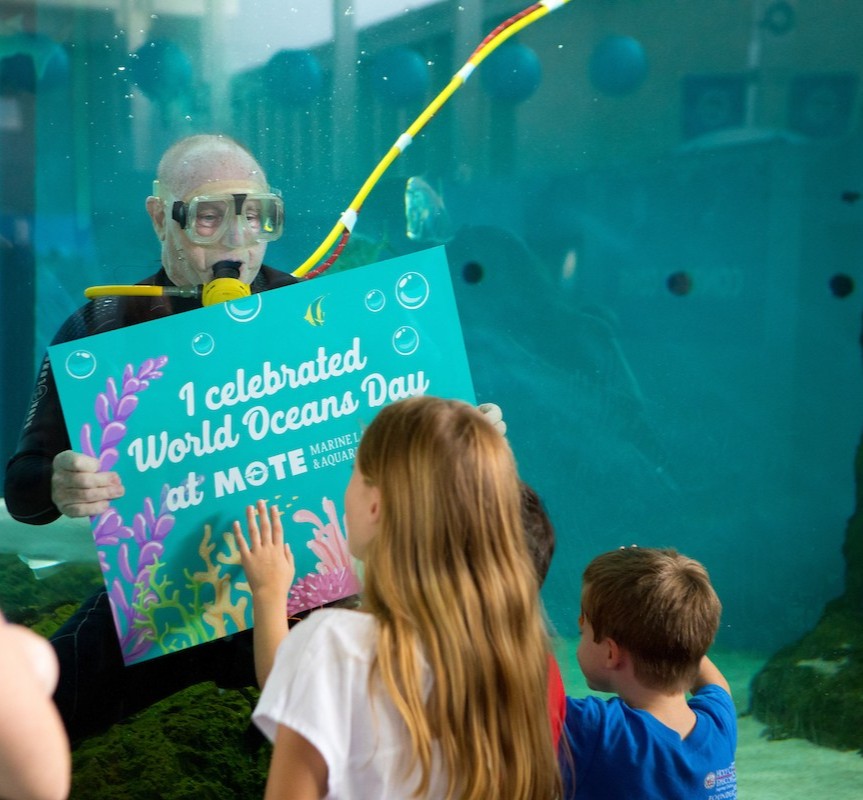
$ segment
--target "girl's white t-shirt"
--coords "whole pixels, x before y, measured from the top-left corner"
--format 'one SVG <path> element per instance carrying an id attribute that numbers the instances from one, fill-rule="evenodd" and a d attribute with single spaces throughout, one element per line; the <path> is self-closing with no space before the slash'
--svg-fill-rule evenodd
<path id="1" fill-rule="evenodd" d="M 343 609 L 321 609 L 294 627 L 278 649 L 274 665 L 253 715 L 254 722 L 272 743 L 279 725 L 292 729 L 304 737 L 320 752 L 328 767 L 328 800 L 410 799 L 418 782 L 419 770 L 406 777 L 405 771 L 410 748 L 409 733 L 378 677 L 370 693 L 369 675 L 378 640 L 378 623 L 369 613 Z M 445 796 L 446 781 L 439 754 L 435 748 L 430 790 L 424 797 L 434 800 Z M 433 679 L 423 659 L 423 690 L 426 699 Z"/>

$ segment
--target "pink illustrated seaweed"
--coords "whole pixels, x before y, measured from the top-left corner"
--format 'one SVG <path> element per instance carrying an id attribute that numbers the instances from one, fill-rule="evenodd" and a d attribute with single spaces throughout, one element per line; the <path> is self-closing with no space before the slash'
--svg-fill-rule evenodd
<path id="1" fill-rule="evenodd" d="M 333 501 L 323 497 L 322 506 L 329 522 L 325 523 L 311 510 L 297 510 L 292 517 L 296 523 L 311 523 L 314 527 L 314 537 L 306 544 L 320 560 L 316 565 L 316 571 L 295 580 L 288 599 L 288 611 L 290 615 L 359 593 L 360 584 L 352 565 L 347 539 L 342 531 Z"/>

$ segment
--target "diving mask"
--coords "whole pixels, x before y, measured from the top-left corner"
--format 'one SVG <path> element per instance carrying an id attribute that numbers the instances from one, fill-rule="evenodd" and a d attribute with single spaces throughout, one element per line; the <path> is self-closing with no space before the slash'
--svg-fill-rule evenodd
<path id="1" fill-rule="evenodd" d="M 230 235 L 243 242 L 273 242 L 282 235 L 284 224 L 284 204 L 279 192 L 275 190 L 270 192 L 258 192 L 227 194 L 212 194 L 195 196 L 186 201 L 169 199 L 171 218 L 181 227 L 192 242 L 202 245 L 213 244 Z"/>

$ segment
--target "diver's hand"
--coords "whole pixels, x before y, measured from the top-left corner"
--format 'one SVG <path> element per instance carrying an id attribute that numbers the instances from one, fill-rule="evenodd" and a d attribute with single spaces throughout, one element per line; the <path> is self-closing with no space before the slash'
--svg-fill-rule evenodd
<path id="1" fill-rule="evenodd" d="M 283 611 L 295 573 L 294 557 L 289 545 L 284 542 L 283 528 L 278 507 L 274 505 L 268 509 L 265 501 L 259 500 L 256 506 L 247 506 L 246 513 L 249 542 L 245 539 L 240 521 L 234 521 L 233 530 L 244 570 L 257 606 L 260 601 L 278 601 Z"/>
<path id="2" fill-rule="evenodd" d="M 503 419 L 502 409 L 497 405 L 493 403 L 483 403 L 478 406 L 478 410 L 484 414 L 486 418 L 502 436 L 505 436 L 507 428 L 506 422 Z"/>
<path id="3" fill-rule="evenodd" d="M 98 458 L 68 450 L 60 453 L 54 458 L 51 485 L 52 500 L 62 514 L 71 517 L 97 516 L 108 509 L 111 500 L 123 496 L 125 491 L 119 475 L 115 472 L 99 471 Z"/>

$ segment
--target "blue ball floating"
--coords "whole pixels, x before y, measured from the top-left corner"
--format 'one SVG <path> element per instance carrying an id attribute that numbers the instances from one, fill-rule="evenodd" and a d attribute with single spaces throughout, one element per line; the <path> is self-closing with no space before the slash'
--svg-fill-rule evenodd
<path id="1" fill-rule="evenodd" d="M 266 65 L 265 76 L 269 84 L 271 96 L 287 104 L 306 105 L 318 97 L 323 87 L 324 80 L 323 71 L 317 58 L 313 53 L 307 51 L 283 50 L 274 55 Z"/>
<path id="2" fill-rule="evenodd" d="M 540 59 L 532 49 L 518 42 L 507 42 L 490 54 L 480 68 L 482 84 L 486 92 L 493 98 L 499 101 L 516 104 L 525 100 L 532 96 L 539 86 L 542 78 L 542 69 Z"/>
<path id="3" fill-rule="evenodd" d="M 128 66 L 129 78 L 140 88 L 149 99 L 159 102 L 169 101 L 187 93 L 192 86 L 193 74 L 191 60 L 183 49 L 173 41 L 164 39 L 154 39 L 140 46 Z"/>
<path id="4" fill-rule="evenodd" d="M 428 65 L 418 52 L 407 47 L 398 46 L 383 52 L 375 58 L 371 66 L 370 77 L 372 89 L 383 101 L 393 105 L 401 105 L 420 100 L 425 96 L 430 80 Z"/>
<path id="5" fill-rule="evenodd" d="M 648 70 L 647 58 L 643 47 L 639 41 L 629 36 L 611 35 L 600 41 L 592 53 L 589 66 L 590 81 L 597 90 L 609 95 L 625 95 L 633 92 L 640 87 L 646 77 Z"/>

